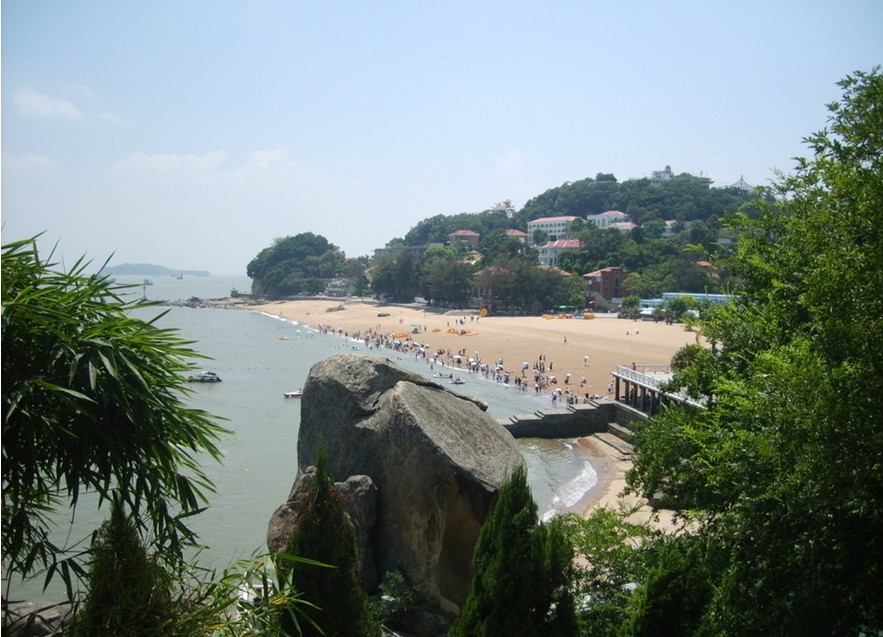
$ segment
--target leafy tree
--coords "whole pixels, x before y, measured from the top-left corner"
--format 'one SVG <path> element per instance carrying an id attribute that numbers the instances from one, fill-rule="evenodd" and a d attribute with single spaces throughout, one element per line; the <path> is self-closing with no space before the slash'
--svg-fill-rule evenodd
<path id="1" fill-rule="evenodd" d="M 397 302 L 411 302 L 419 292 L 417 263 L 413 255 L 407 250 L 395 256 L 387 254 L 375 260 L 372 276 L 371 289 L 378 297 Z"/>
<path id="2" fill-rule="evenodd" d="M 645 495 L 661 492 L 690 504 L 701 516 L 700 532 L 721 564 L 710 604 L 722 633 L 743 635 L 874 634 L 883 630 L 883 513 L 883 472 L 879 471 L 883 436 L 880 345 L 883 341 L 883 196 L 883 77 L 877 68 L 869 73 L 858 72 L 839 82 L 844 96 L 830 106 L 829 127 L 806 138 L 813 156 L 799 159 L 794 175 L 778 177 L 778 203 L 764 203 L 760 217 L 741 215 L 731 220 L 742 232 L 731 266 L 744 283 L 743 294 L 731 306 L 719 306 L 703 314 L 703 333 L 720 347 L 717 355 L 682 357 L 684 369 L 675 376 L 675 387 L 706 390 L 711 399 L 706 410 L 668 409 L 637 432 L 638 455 L 628 483 Z"/>
<path id="3" fill-rule="evenodd" d="M 573 599 L 571 591 L 573 550 L 560 521 L 547 525 L 539 524 L 536 506 L 527 483 L 524 468 L 517 468 L 501 488 L 496 502 L 480 533 L 473 556 L 474 576 L 468 597 L 462 612 L 450 630 L 451 637 L 469 636 L 476 637 L 534 635 L 577 635 L 577 629 Z"/>
<path id="4" fill-rule="evenodd" d="M 333 278 L 344 265 L 345 255 L 324 237 L 309 232 L 275 239 L 273 245 L 262 250 L 247 266 L 247 275 L 254 280 L 256 289 L 272 295 L 286 295 L 307 292 L 313 293 L 324 289 L 324 284 L 315 281 Z"/>
<path id="5" fill-rule="evenodd" d="M 398 256 L 395 262 L 394 275 L 394 289 L 393 300 L 397 301 L 406 302 L 412 301 L 419 291 L 418 284 L 418 274 L 417 270 L 418 264 L 416 260 L 411 252 L 404 252 Z"/>
<path id="6" fill-rule="evenodd" d="M 569 229 L 569 234 L 574 235 L 584 230 L 587 223 L 585 219 L 581 217 L 577 217 L 577 218 L 573 220 Z"/>
<path id="7" fill-rule="evenodd" d="M 371 271 L 371 291 L 379 298 L 392 298 L 395 293 L 395 258 L 391 256 L 385 255 L 375 259 Z"/>
<path id="8" fill-rule="evenodd" d="M 631 317 L 639 315 L 641 299 L 635 295 L 631 295 L 624 298 L 621 302 L 622 309 Z"/>
<path id="9" fill-rule="evenodd" d="M 199 511 L 211 484 L 196 455 L 221 458 L 216 442 L 226 431 L 205 413 L 187 405 L 181 398 L 189 393 L 183 374 L 190 369 L 187 361 L 198 356 L 175 332 L 132 317 L 131 311 L 156 305 L 123 299 L 120 289 L 101 277 L 83 273 L 88 264 L 78 260 L 69 271 L 57 271 L 53 263 L 40 259 L 34 239 L 5 244 L 2 255 L 2 410 L 2 477 L 3 481 L 2 548 L 9 569 L 25 577 L 44 567 L 47 581 L 60 572 L 71 596 L 74 575 L 85 573 L 78 555 L 65 556 L 65 547 L 54 544 L 48 536 L 53 515 L 63 503 L 74 511 L 83 491 L 95 491 L 103 503 L 116 496 L 141 529 L 149 530 L 164 562 L 178 563 L 184 546 L 194 538 L 185 518 Z"/>
<path id="10" fill-rule="evenodd" d="M 564 517 L 567 533 L 573 544 L 581 565 L 576 574 L 577 594 L 585 603 L 580 613 L 581 633 L 584 637 L 605 637 L 618 634 L 622 626 L 626 624 L 631 612 L 632 589 L 645 578 L 646 563 L 644 547 L 649 546 L 660 533 L 651 529 L 648 524 L 638 524 L 627 521 L 631 511 L 616 511 L 606 508 L 595 509 L 587 518 L 571 515 Z"/>
<path id="11" fill-rule="evenodd" d="M 717 634 L 713 616 L 707 616 L 713 591 L 713 580 L 711 570 L 712 561 L 705 555 L 701 538 L 687 534 L 678 536 L 660 537 L 645 549 L 643 558 L 648 565 L 641 582 L 629 600 L 630 614 L 628 622 L 620 633 L 624 636 L 643 637 L 680 637 Z"/>
<path id="12" fill-rule="evenodd" d="M 366 275 L 369 265 L 368 257 L 358 257 L 356 258 L 347 258 L 341 270 L 340 274 L 351 282 L 353 293 L 357 296 L 363 296 L 366 292 L 368 288 L 368 281 Z"/>
<path id="13" fill-rule="evenodd" d="M 452 215 L 436 215 L 420 222 L 405 235 L 403 244 L 408 246 L 425 245 L 431 243 L 447 243 L 449 234 L 457 230 L 471 230 L 483 236 L 495 230 L 510 228 L 512 223 L 509 218 L 506 210 L 489 210 L 475 213 L 463 213 Z"/>
<path id="14" fill-rule="evenodd" d="M 368 637 L 380 635 L 380 627 L 370 612 L 367 597 L 359 582 L 358 573 L 359 562 L 354 529 L 343 508 L 342 497 L 335 487 L 327 468 L 327 458 L 324 448 L 320 447 L 316 469 L 305 509 L 300 513 L 285 553 L 277 557 L 277 571 L 296 591 L 303 591 L 303 597 L 318 607 L 311 615 L 313 622 L 300 621 L 297 614 L 285 605 L 280 609 L 280 620 L 283 631 L 292 635 L 336 635 L 340 637 Z M 287 555 L 295 555 L 329 565 L 334 568 L 325 568 L 299 562 L 292 563 Z"/>
<path id="15" fill-rule="evenodd" d="M 505 230 L 497 230 L 483 236 L 477 247 L 482 256 L 482 264 L 490 265 L 501 259 L 521 258 L 532 265 L 537 265 L 537 250 L 528 246 L 524 241 L 506 234 Z"/>
<path id="16" fill-rule="evenodd" d="M 421 267 L 421 292 L 424 297 L 438 303 L 449 304 L 464 304 L 471 297 L 473 272 L 471 266 L 456 259 L 453 254 L 438 254 L 434 257 L 428 256 L 424 260 Z"/>
<path id="17" fill-rule="evenodd" d="M 523 312 L 534 313 L 553 307 L 569 303 L 574 294 L 584 292 L 584 283 L 579 277 L 569 276 L 556 268 L 545 268 L 531 265 L 520 259 L 500 259 L 493 265 L 476 272 L 476 284 L 486 291 L 490 291 L 493 297 L 491 301 L 497 310 L 514 310 Z"/>

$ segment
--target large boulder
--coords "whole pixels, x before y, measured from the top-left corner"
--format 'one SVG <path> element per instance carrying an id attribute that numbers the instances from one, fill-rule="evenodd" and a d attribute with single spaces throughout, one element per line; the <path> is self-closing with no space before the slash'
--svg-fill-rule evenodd
<path id="1" fill-rule="evenodd" d="M 369 537 L 377 573 L 399 570 L 412 585 L 419 585 L 441 610 L 456 614 L 466 598 L 472 574 L 471 559 L 479 530 L 501 485 L 514 468 L 524 463 L 519 447 L 509 433 L 485 412 L 481 403 L 457 395 L 443 387 L 404 370 L 385 359 L 347 354 L 323 360 L 312 368 L 304 388 L 297 454 L 300 473 L 315 463 L 320 443 L 327 449 L 329 472 L 339 481 L 355 475 L 368 476 L 377 487 L 377 516 Z"/>

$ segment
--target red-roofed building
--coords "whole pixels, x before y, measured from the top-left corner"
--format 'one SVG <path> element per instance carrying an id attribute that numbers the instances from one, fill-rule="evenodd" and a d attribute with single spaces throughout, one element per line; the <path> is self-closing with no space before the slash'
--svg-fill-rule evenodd
<path id="1" fill-rule="evenodd" d="M 589 293 L 597 299 L 599 296 L 603 300 L 608 302 L 614 299 L 621 298 L 628 295 L 628 292 L 624 285 L 625 280 L 629 273 L 627 269 L 613 266 L 609 266 L 583 275 L 583 278 L 586 282 Z"/>
<path id="2" fill-rule="evenodd" d="M 561 239 L 567 239 L 572 223 L 579 217 L 571 216 L 560 216 L 556 217 L 545 217 L 532 220 L 527 223 L 527 237 L 528 245 L 535 246 L 534 237 L 537 230 L 541 230 L 545 233 L 547 241 L 552 242 Z"/>
<path id="3" fill-rule="evenodd" d="M 558 266 L 562 253 L 575 250 L 579 248 L 583 245 L 580 241 L 572 239 L 558 239 L 560 240 L 551 241 L 540 247 L 538 256 L 541 265 L 546 266 Z"/>
<path id="4" fill-rule="evenodd" d="M 523 243 L 527 243 L 528 239 L 528 234 L 522 231 L 514 229 L 506 229 L 505 232 L 506 236 L 516 238 L 523 242 Z"/>
<path id="5" fill-rule="evenodd" d="M 608 226 L 610 228 L 616 229 L 624 233 L 631 232 L 634 228 L 639 227 L 635 223 L 628 221 L 620 222 L 613 223 Z"/>
<path id="6" fill-rule="evenodd" d="M 466 245 L 470 249 L 475 248 L 479 242 L 480 238 L 480 234 L 470 230 L 457 230 L 448 235 L 449 242 L 453 244 L 457 242 L 461 242 Z"/>

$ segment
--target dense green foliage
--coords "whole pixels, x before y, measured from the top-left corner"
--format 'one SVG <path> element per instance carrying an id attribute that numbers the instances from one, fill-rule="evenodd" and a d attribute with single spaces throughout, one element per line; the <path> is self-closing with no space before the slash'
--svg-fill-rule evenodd
<path id="1" fill-rule="evenodd" d="M 419 263 L 410 252 L 404 252 L 396 256 L 383 256 L 375 259 L 372 275 L 371 289 L 378 298 L 396 302 L 412 302 L 419 292 L 419 283 L 418 279 Z"/>
<path id="2" fill-rule="evenodd" d="M 4 245 L 2 257 L 2 460 L 3 497 L 2 520 L 2 546 L 6 568 L 25 577 L 45 568 L 47 581 L 60 572 L 71 596 L 74 575 L 84 573 L 78 554 L 66 555 L 67 547 L 55 545 L 48 535 L 57 509 L 76 505 L 84 491 L 95 491 L 104 503 L 116 497 L 133 515 L 139 527 L 149 531 L 162 559 L 171 565 L 180 561 L 184 545 L 194 536 L 186 525 L 186 517 L 199 511 L 210 483 L 196 456 L 221 457 L 215 443 L 225 431 L 207 414 L 185 404 L 187 361 L 198 355 L 173 332 L 133 317 L 129 311 L 151 305 L 127 300 L 104 278 L 84 275 L 85 264 L 79 260 L 69 271 L 56 271 L 53 264 L 38 257 L 35 239 Z"/>
<path id="3" fill-rule="evenodd" d="M 284 554 L 277 557 L 277 572 L 294 590 L 302 592 L 303 598 L 318 607 L 309 614 L 314 623 L 306 622 L 286 605 L 280 606 L 280 620 L 283 631 L 291 635 L 336 635 L 340 637 L 371 637 L 380 634 L 380 627 L 372 615 L 366 595 L 359 582 L 358 573 L 359 563 L 354 529 L 344 510 L 341 496 L 328 472 L 325 452 L 320 447 L 316 470 L 305 509 L 301 511 L 286 549 L 287 554 L 315 560 L 334 568 L 326 568 L 299 562 L 293 562 Z"/>
<path id="4" fill-rule="evenodd" d="M 717 345 L 717 354 L 694 349 L 680 357 L 674 387 L 710 397 L 707 410 L 669 409 L 638 430 L 638 457 L 628 482 L 643 495 L 663 492 L 695 509 L 709 563 L 714 563 L 712 595 L 704 621 L 712 621 L 719 633 L 737 635 L 850 635 L 879 633 L 883 628 L 883 399 L 879 386 L 883 371 L 883 118 L 883 77 L 878 70 L 852 75 L 841 82 L 844 98 L 830 106 L 830 127 L 806 139 L 813 155 L 799 161 L 794 175 L 781 177 L 776 187 L 780 203 L 766 205 L 758 219 L 739 216 L 733 220 L 743 233 L 731 266 L 744 283 L 744 293 L 733 305 L 717 307 L 703 315 L 703 333 Z"/>
<path id="5" fill-rule="evenodd" d="M 582 306 L 584 283 L 579 277 L 570 276 L 558 269 L 534 267 L 521 259 L 500 259 L 492 265 L 481 269 L 475 276 L 476 285 L 483 290 L 494 312 L 515 312 L 536 313 L 563 305 L 571 305 L 575 294 L 579 299 Z"/>
<path id="6" fill-rule="evenodd" d="M 173 607 L 171 577 L 157 561 L 151 558 L 142 544 L 135 524 L 118 503 L 113 504 L 110 518 L 99 530 L 93 543 L 87 583 L 87 596 L 74 624 L 74 635 L 86 637 L 128 637 L 170 634 L 164 630 L 170 623 L 175 612 Z"/>
<path id="7" fill-rule="evenodd" d="M 514 227 L 513 223 L 506 212 L 502 210 L 494 210 L 477 213 L 463 213 L 451 215 L 444 215 L 440 214 L 421 221 L 407 233 L 403 239 L 403 245 L 423 245 L 431 243 L 440 243 L 444 244 L 448 242 L 448 235 L 458 230 L 471 230 L 483 236 L 497 230 L 503 230 Z"/>
<path id="8" fill-rule="evenodd" d="M 501 488 L 497 501 L 482 528 L 473 556 L 474 576 L 465 606 L 450 632 L 451 637 L 510 637 L 544 635 L 566 636 L 578 634 L 572 593 L 569 588 L 573 577 L 573 549 L 559 520 L 547 525 L 538 523 L 536 506 L 527 483 L 524 468 L 517 468 Z"/>
<path id="9" fill-rule="evenodd" d="M 477 249 L 483 257 L 476 271 L 516 259 L 536 266 L 538 252 L 518 239 L 505 235 L 507 229 L 526 230 L 528 221 L 543 216 L 573 215 L 578 217 L 568 234 L 582 243 L 582 247 L 562 254 L 559 267 L 570 273 L 581 275 L 609 266 L 623 267 L 631 272 L 627 288 L 643 298 L 658 296 L 662 291 L 719 292 L 728 288 L 731 282 L 728 269 L 709 265 L 707 261 L 720 262 L 724 251 L 718 240 L 723 229 L 721 216 L 739 211 L 749 216 L 758 215 L 757 195 L 733 188 L 710 188 L 710 180 L 683 173 L 660 185 L 651 185 L 647 178 L 619 183 L 613 175 L 601 175 L 551 189 L 529 201 L 521 211 L 495 209 L 482 212 L 434 216 L 418 223 L 403 238 L 390 241 L 389 247 L 420 246 L 432 243 L 447 244 L 449 234 L 458 230 L 472 230 L 482 235 Z M 455 287 L 464 290 L 451 293 L 447 284 L 440 295 L 438 285 L 426 285 L 427 270 L 422 260 L 412 254 L 386 255 L 375 262 L 372 287 L 375 294 L 391 300 L 410 301 L 417 289 L 426 298 L 457 305 L 469 301 L 468 287 L 459 283 L 466 270 L 441 274 L 442 264 L 436 263 L 433 270 L 436 279 L 457 280 Z M 611 209 L 619 209 L 629 214 L 640 227 L 625 233 L 617 229 L 600 229 L 585 220 L 586 215 L 600 213 Z M 530 311 L 551 305 L 547 299 L 532 298 L 528 304 L 508 293 L 499 294 L 502 306 Z M 537 229 L 534 243 L 545 242 L 546 232 Z M 666 232 L 665 220 L 675 220 L 674 233 Z M 569 290 L 550 295 L 570 297 Z"/>
<path id="10" fill-rule="evenodd" d="M 700 221 L 721 217 L 754 200 L 754 195 L 734 188 L 712 188 L 710 180 L 684 173 L 660 185 L 652 185 L 648 179 L 638 179 L 619 182 L 611 175 L 597 175 L 595 179 L 588 178 L 553 188 L 531 199 L 515 214 L 514 219 L 523 230 L 529 220 L 550 216 L 575 216 L 584 218 L 590 214 L 597 214 L 610 210 L 619 210 L 629 215 L 636 224 L 640 225 L 655 220 L 662 221 L 672 219 L 683 222 Z"/>
<path id="11" fill-rule="evenodd" d="M 322 236 L 307 232 L 282 238 L 277 238 L 271 246 L 262 250 L 247 266 L 247 276 L 256 282 L 258 289 L 269 295 L 293 295 L 303 293 L 315 294 L 323 291 L 328 280 L 336 276 L 344 266 L 345 256 L 339 249 Z"/>
<path id="12" fill-rule="evenodd" d="M 344 260 L 343 254 L 323 237 L 307 233 L 275 240 L 274 245 L 261 251 L 248 265 L 247 274 L 254 280 L 256 292 L 278 296 L 322 293 L 330 277 L 345 276 L 357 294 L 368 290 L 365 272 L 370 271 L 370 290 L 379 298 L 396 302 L 411 302 L 417 295 L 447 306 L 463 306 L 471 301 L 474 271 L 461 262 L 465 252 L 462 244 L 449 245 L 449 234 L 459 230 L 471 230 L 481 235 L 478 251 L 483 257 L 476 270 L 516 259 L 536 266 L 538 251 L 504 232 L 511 229 L 526 230 L 528 221 L 542 216 L 577 215 L 570 236 L 582 242 L 581 248 L 563 254 L 560 267 L 578 276 L 608 266 L 620 266 L 632 271 L 631 290 L 643 297 L 657 296 L 661 291 L 718 292 L 729 286 L 728 271 L 697 265 L 697 261 L 719 261 L 721 246 L 717 243 L 722 229 L 720 216 L 737 211 L 757 215 L 756 195 L 736 189 L 711 188 L 709 180 L 684 173 L 661 185 L 651 185 L 647 179 L 618 182 L 613 175 L 603 175 L 553 188 L 529 201 L 522 210 L 515 212 L 507 203 L 482 212 L 435 216 L 422 220 L 403 237 L 389 240 L 387 248 L 419 247 L 434 244 L 450 247 L 457 259 L 442 260 L 410 250 L 388 253 L 372 260 Z M 600 230 L 583 218 L 611 209 L 622 209 L 641 225 L 626 234 L 616 229 Z M 510 302 L 508 296 L 502 305 L 516 307 L 520 311 L 551 306 L 546 299 L 534 298 L 530 303 Z M 677 220 L 675 236 L 666 233 L 665 220 Z M 570 298 L 571 290 L 556 290 L 550 296 Z M 537 230 L 533 241 L 543 244 L 546 232 Z"/>
<path id="13" fill-rule="evenodd" d="M 449 248 L 441 248 L 434 251 L 430 248 L 424 256 L 420 269 L 420 290 L 423 297 L 445 305 L 459 305 L 465 303 L 471 296 L 472 292 L 473 270 L 472 266 L 459 260 L 454 250 Z"/>

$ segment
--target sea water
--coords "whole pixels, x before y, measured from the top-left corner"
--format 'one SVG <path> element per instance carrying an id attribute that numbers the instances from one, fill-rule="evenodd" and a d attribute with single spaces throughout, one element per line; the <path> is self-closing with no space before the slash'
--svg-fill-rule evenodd
<path id="1" fill-rule="evenodd" d="M 406 368 L 432 378 L 441 369 L 408 355 L 384 349 L 369 350 L 362 344 L 272 315 L 239 309 L 175 307 L 139 310 L 139 317 L 151 320 L 167 309 L 157 324 L 175 328 L 204 359 L 195 362 L 203 368 L 217 373 L 224 381 L 216 384 L 193 384 L 189 403 L 221 419 L 220 424 L 233 432 L 219 441 L 222 463 L 206 458 L 202 465 L 217 491 L 209 496 L 209 508 L 190 522 L 207 548 L 199 554 L 199 563 L 220 569 L 264 549 L 267 524 L 274 510 L 286 500 L 297 471 L 296 445 L 300 416 L 300 400 L 283 398 L 285 393 L 302 387 L 313 364 L 329 356 L 346 352 L 383 356 Z M 547 517 L 555 511 L 571 511 L 598 478 L 585 451 L 572 440 L 519 439 L 528 470 L 528 480 L 541 516 Z M 250 281 L 245 277 L 155 277 L 145 286 L 143 277 L 117 277 L 117 282 L 136 284 L 125 293 L 164 301 L 229 297 L 231 290 L 249 291 Z M 518 413 L 529 413 L 550 404 L 534 395 L 455 369 L 467 382 L 451 389 L 487 401 L 489 414 L 501 420 Z M 73 540 L 87 536 L 106 516 L 108 512 L 91 510 L 85 501 L 76 512 L 80 523 L 71 531 L 63 523 L 58 531 Z M 14 597 L 21 599 L 58 598 L 62 589 L 54 587 L 42 595 L 38 583 L 15 584 Z"/>

